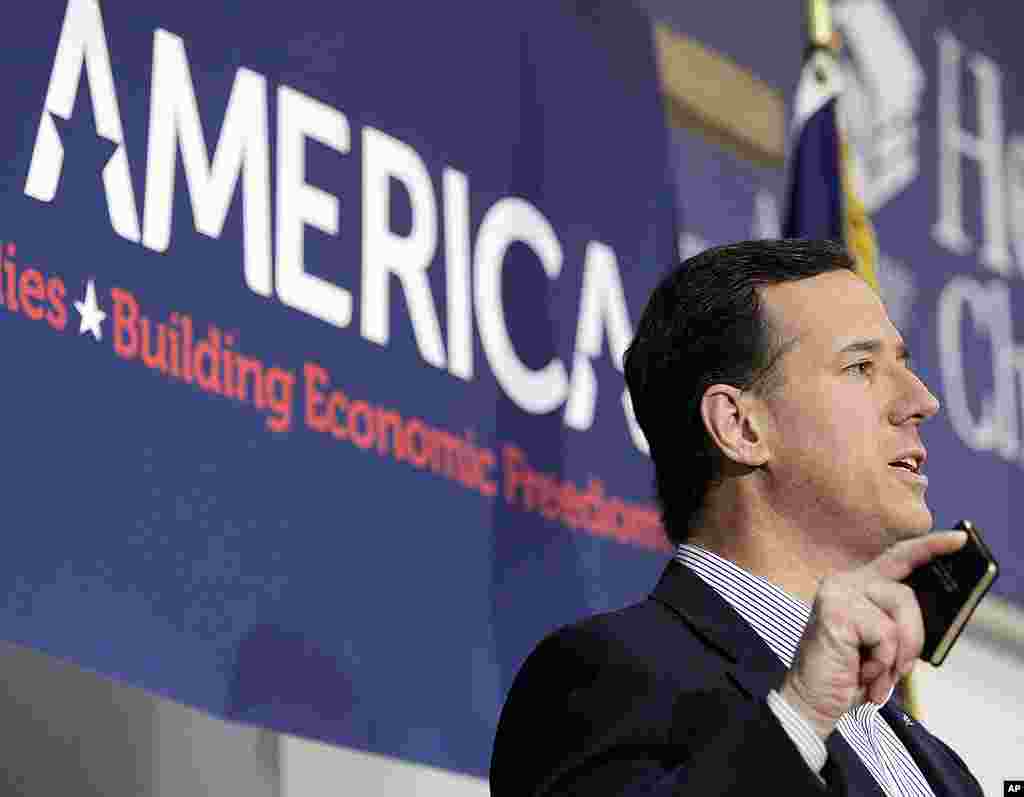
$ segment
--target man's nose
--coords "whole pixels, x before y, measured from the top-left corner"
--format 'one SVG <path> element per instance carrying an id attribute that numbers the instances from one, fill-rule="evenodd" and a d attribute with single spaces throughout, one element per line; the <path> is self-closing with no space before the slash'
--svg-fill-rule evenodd
<path id="1" fill-rule="evenodd" d="M 904 388 L 905 392 L 894 413 L 893 423 L 902 423 L 912 419 L 922 422 L 929 419 L 937 414 L 941 407 L 939 400 L 916 374 L 907 371 L 907 382 Z"/>

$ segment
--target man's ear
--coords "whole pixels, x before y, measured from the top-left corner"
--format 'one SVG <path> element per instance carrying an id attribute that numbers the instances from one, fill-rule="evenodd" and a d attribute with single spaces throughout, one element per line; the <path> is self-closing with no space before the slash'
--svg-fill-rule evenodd
<path id="1" fill-rule="evenodd" d="M 765 431 L 765 420 L 762 408 L 754 395 L 727 384 L 715 384 L 706 389 L 701 402 L 701 412 L 704 425 L 711 439 L 724 456 L 733 461 L 751 467 L 762 466 L 768 459 L 769 454 Z"/>

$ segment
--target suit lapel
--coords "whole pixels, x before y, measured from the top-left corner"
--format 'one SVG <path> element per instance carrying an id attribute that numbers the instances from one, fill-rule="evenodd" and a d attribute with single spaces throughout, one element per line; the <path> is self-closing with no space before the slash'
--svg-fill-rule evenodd
<path id="1" fill-rule="evenodd" d="M 729 678 L 752 699 L 761 699 L 780 685 L 787 671 L 784 665 L 751 626 L 716 592 L 688 568 L 673 560 L 667 566 L 652 595 L 654 599 L 669 607 L 707 644 L 729 661 Z M 826 742 L 829 758 L 824 775 L 833 781 L 833 794 L 884 797 L 883 792 L 855 751 L 837 731 Z"/>
<path id="2" fill-rule="evenodd" d="M 943 744 L 909 716 L 895 699 L 891 699 L 882 709 L 880 713 L 903 743 L 931 785 L 936 797 L 982 797 L 982 792 L 973 776 Z"/>
<path id="3" fill-rule="evenodd" d="M 729 674 L 741 689 L 755 699 L 763 698 L 770 690 L 779 686 L 786 672 L 784 665 L 755 631 L 724 599 L 687 567 L 673 560 L 667 566 L 652 594 L 653 598 L 671 609 L 709 646 L 729 661 Z"/>

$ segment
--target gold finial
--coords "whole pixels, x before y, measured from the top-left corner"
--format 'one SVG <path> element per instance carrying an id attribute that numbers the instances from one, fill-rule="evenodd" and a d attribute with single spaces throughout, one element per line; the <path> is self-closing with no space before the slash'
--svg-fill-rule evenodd
<path id="1" fill-rule="evenodd" d="M 831 49 L 834 45 L 830 0 L 807 0 L 807 23 L 810 46 Z"/>

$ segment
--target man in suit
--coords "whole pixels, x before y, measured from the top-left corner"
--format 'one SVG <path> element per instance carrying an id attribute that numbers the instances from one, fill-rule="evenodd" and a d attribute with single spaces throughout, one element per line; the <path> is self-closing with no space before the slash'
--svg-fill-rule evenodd
<path id="1" fill-rule="evenodd" d="M 917 566 L 963 545 L 963 533 L 931 534 L 919 426 L 940 409 L 937 400 L 913 372 L 903 341 L 874 291 L 856 274 L 850 258 L 834 243 L 790 240 L 749 242 L 711 249 L 683 263 L 656 288 L 626 358 L 626 376 L 636 415 L 649 443 L 665 530 L 677 551 L 650 597 L 640 604 L 585 620 L 550 635 L 531 653 L 510 690 L 498 727 L 490 770 L 492 797 L 705 794 L 981 795 L 980 786 L 957 755 L 905 713 L 891 696 L 897 679 L 911 669 L 924 641 L 917 598 L 900 581 Z"/>

